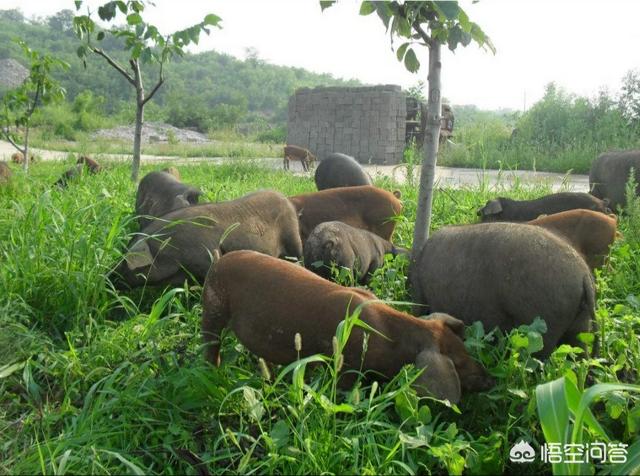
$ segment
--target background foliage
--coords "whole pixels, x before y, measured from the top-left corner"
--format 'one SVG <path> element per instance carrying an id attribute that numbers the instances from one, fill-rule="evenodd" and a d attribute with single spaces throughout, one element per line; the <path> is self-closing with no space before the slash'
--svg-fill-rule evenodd
<path id="1" fill-rule="evenodd" d="M 247 51 L 247 59 L 243 61 L 229 55 L 209 51 L 198 54 L 188 54 L 181 58 L 176 58 L 166 66 L 166 83 L 145 111 L 147 120 L 163 120 L 180 127 L 192 127 L 204 132 L 237 126 L 244 131 L 258 134 L 286 124 L 288 98 L 296 88 L 305 87 L 343 85 L 359 85 L 358 81 L 337 79 L 327 74 L 315 74 L 300 68 L 271 65 L 261 60 L 255 51 Z M 16 10 L 0 10 L 0 58 L 12 58 L 20 60 L 21 50 L 10 41 L 16 37 L 26 39 L 31 47 L 54 55 L 70 64 L 70 71 L 57 76 L 66 90 L 71 102 L 86 91 L 91 91 L 96 99 L 92 113 L 103 126 L 134 120 L 134 94 L 124 79 L 113 73 L 101 58 L 86 57 L 87 69 L 83 68 L 82 62 L 76 55 L 79 43 L 73 32 L 73 11 L 64 10 L 48 18 L 27 20 Z M 127 58 L 118 40 L 107 35 L 100 45 L 105 51 L 121 62 Z M 67 138 L 74 138 L 75 132 L 69 127 L 48 123 L 46 115 L 40 124 L 65 128 Z M 156 75 L 143 69 L 144 76 L 155 81 Z M 68 109 L 53 114 L 58 116 L 69 113 Z M 71 123 L 78 118 L 70 118 Z"/>

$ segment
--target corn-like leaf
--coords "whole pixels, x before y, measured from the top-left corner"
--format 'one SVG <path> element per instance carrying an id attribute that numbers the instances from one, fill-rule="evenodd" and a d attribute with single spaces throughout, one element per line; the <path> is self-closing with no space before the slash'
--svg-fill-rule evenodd
<path id="1" fill-rule="evenodd" d="M 563 444 L 567 442 L 569 425 L 569 410 L 565 396 L 565 378 L 563 377 L 545 384 L 539 385 L 536 389 L 536 397 L 538 413 L 545 438 L 547 442 L 559 443 Z M 570 470 L 566 464 L 561 463 L 553 464 L 553 474 L 570 474 Z"/>

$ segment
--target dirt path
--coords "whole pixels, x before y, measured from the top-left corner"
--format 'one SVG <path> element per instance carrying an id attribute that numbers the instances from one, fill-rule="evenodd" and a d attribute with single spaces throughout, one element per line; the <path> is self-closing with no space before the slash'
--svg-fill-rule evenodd
<path id="1" fill-rule="evenodd" d="M 465 186 L 476 186 L 484 182 L 490 186 L 502 185 L 508 187 L 516 183 L 539 184 L 549 184 L 554 191 L 563 190 L 579 192 L 587 192 L 589 188 L 587 175 L 524 171 L 504 171 L 445 167 L 437 166 L 436 171 L 436 184 L 440 186 L 458 188 Z M 205 158 L 192 158 L 186 159 L 173 156 L 163 156 L 141 155 L 142 163 L 167 162 L 184 165 L 203 162 L 211 162 L 220 163 L 230 160 L 237 160 L 219 157 Z M 364 167 L 373 177 L 380 176 L 386 176 L 391 177 L 400 182 L 406 182 L 406 166 L 389 166 L 365 165 Z M 36 149 L 31 150 L 43 160 L 65 160 L 69 153 L 64 152 Z M 9 143 L 0 140 L 0 160 L 8 161 L 15 150 Z M 282 167 L 282 158 L 264 158 L 257 160 L 265 166 L 276 169 Z M 130 155 L 104 154 L 100 156 L 114 160 L 129 160 Z M 292 162 L 291 167 L 292 172 L 297 175 L 304 175 L 300 162 Z M 418 169 L 414 172 L 418 176 Z"/>

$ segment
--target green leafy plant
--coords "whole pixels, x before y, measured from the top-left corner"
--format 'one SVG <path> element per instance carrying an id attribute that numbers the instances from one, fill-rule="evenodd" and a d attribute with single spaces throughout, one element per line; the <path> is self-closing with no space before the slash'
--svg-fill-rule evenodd
<path id="1" fill-rule="evenodd" d="M 53 77 L 52 72 L 57 68 L 68 69 L 68 64 L 51 56 L 41 53 L 30 48 L 24 41 L 16 40 L 22 49 L 30 65 L 30 74 L 19 87 L 4 94 L 0 111 L 0 136 L 12 144 L 23 156 L 23 169 L 27 172 L 30 160 L 29 149 L 29 138 L 32 116 L 37 109 L 43 105 L 50 104 L 62 100 L 65 95 L 65 91 Z M 22 141 L 22 147 L 17 143 Z"/>
<path id="2" fill-rule="evenodd" d="M 536 387 L 536 398 L 539 418 L 547 443 L 564 444 L 581 444 L 585 442 L 585 433 L 587 429 L 596 437 L 607 443 L 611 441 L 605 430 L 595 418 L 589 407 L 598 399 L 611 392 L 640 392 L 640 385 L 602 383 L 582 391 L 578 389 L 576 376 L 571 372 L 558 379 Z M 609 468 L 613 474 L 635 474 L 640 471 L 640 439 L 628 449 L 627 462 Z M 567 462 L 553 463 L 553 473 L 566 475 L 577 474 L 588 474 L 591 470 L 592 463 L 571 464 Z"/>

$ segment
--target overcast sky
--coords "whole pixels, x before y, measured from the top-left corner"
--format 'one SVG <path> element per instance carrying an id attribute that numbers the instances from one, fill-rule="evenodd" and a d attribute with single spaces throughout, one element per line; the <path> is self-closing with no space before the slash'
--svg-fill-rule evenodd
<path id="1" fill-rule="evenodd" d="M 571 92 L 592 97 L 604 86 L 614 93 L 619 90 L 622 76 L 630 69 L 640 68 L 640 2 L 636 0 L 483 0 L 478 3 L 460 2 L 472 20 L 479 24 L 491 38 L 497 50 L 495 56 L 474 45 L 459 49 L 455 54 L 446 50 L 443 56 L 443 95 L 455 104 L 471 104 L 490 109 L 505 108 L 522 109 L 525 103 L 528 107 L 541 97 L 545 83 L 554 81 Z M 223 18 L 223 28 L 203 37 L 197 51 L 213 49 L 243 58 L 247 47 L 256 48 L 261 58 L 271 63 L 305 68 L 317 72 L 326 72 L 342 78 L 356 78 L 368 84 L 398 84 L 409 87 L 426 78 L 427 52 L 420 53 L 419 58 L 426 67 L 416 74 L 409 74 L 396 59 L 382 24 L 376 15 L 362 17 L 358 15 L 359 1 L 342 0 L 321 14 L 318 0 L 155 0 L 156 7 L 148 7 L 147 19 L 159 27 L 165 34 L 201 21 L 206 13 L 214 13 Z M 0 0 L 0 9 L 20 8 L 26 16 L 46 16 L 64 8 L 73 8 L 73 0 Z M 103 0 L 85 2 L 92 6 L 103 4 Z"/>

